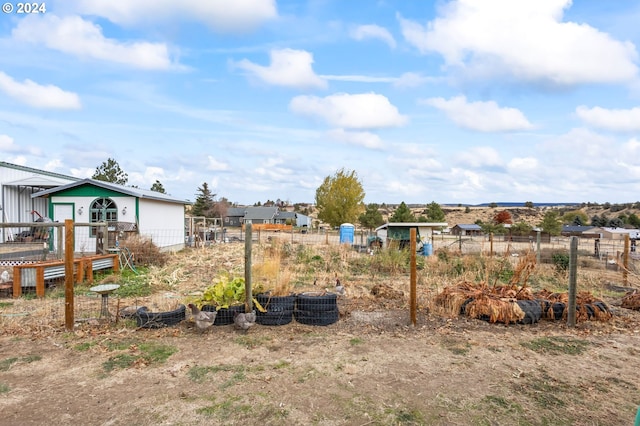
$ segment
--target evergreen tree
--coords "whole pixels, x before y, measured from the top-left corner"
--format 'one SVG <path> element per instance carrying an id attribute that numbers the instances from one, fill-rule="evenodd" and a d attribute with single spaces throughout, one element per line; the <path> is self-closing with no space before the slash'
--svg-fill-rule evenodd
<path id="1" fill-rule="evenodd" d="M 212 194 L 206 182 L 205 182 L 196 190 L 198 191 L 196 200 L 192 207 L 192 215 L 195 216 L 213 217 L 214 213 L 214 200 L 215 194 Z"/>
<path id="2" fill-rule="evenodd" d="M 365 212 L 360 215 L 358 220 L 361 225 L 365 228 L 370 229 L 374 229 L 383 224 L 384 220 L 379 210 L 379 205 L 375 203 L 371 203 L 366 206 Z"/>
<path id="3" fill-rule="evenodd" d="M 540 225 L 543 231 L 555 236 L 561 234 L 562 228 L 562 222 L 560 218 L 559 214 L 557 210 L 551 210 L 546 212 Z"/>
<path id="4" fill-rule="evenodd" d="M 100 181 L 124 185 L 128 182 L 128 175 L 120 167 L 116 160 L 112 158 L 108 158 L 108 160 L 97 167 L 91 179 L 99 180 Z"/>
<path id="5" fill-rule="evenodd" d="M 390 222 L 416 222 L 416 218 L 412 212 L 405 203 L 406 202 L 402 201 L 398 208 L 394 212 L 390 218 Z"/>
<path id="6" fill-rule="evenodd" d="M 157 192 L 164 194 L 166 194 L 166 190 L 164 188 L 162 184 L 159 180 L 156 180 L 149 190 Z"/>
<path id="7" fill-rule="evenodd" d="M 433 201 L 427 205 L 427 209 L 425 210 L 426 218 L 428 222 L 445 222 L 445 214 L 440 205 L 434 201 Z"/>

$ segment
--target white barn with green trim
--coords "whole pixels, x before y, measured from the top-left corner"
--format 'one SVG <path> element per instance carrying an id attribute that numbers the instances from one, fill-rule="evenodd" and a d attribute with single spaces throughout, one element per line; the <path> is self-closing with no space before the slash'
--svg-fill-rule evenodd
<path id="1" fill-rule="evenodd" d="M 189 201 L 177 199 L 162 193 L 90 179 L 85 179 L 35 193 L 32 198 L 49 198 L 47 216 L 54 221 L 61 222 L 69 218 L 79 223 L 94 223 L 107 221 L 111 231 L 123 230 L 122 224 L 126 224 L 131 228 L 137 229 L 140 235 L 150 238 L 153 243 L 163 251 L 177 251 L 185 247 L 185 206 Z M 75 252 L 94 252 L 96 247 L 97 227 L 76 227 L 75 236 Z"/>

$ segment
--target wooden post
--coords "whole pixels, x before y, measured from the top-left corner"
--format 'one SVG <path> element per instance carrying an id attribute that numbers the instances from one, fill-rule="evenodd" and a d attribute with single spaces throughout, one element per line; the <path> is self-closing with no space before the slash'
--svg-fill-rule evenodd
<path id="1" fill-rule="evenodd" d="M 247 312 L 251 312 L 253 309 L 252 284 L 252 223 L 247 223 L 245 230 L 245 269 L 244 273 L 245 277 L 245 294 L 246 300 Z"/>
<path id="2" fill-rule="evenodd" d="M 410 228 L 410 254 L 411 252 L 410 261 L 410 316 L 412 325 L 416 327 L 417 320 L 416 316 L 417 304 L 417 290 L 416 286 L 417 284 L 416 261 L 416 241 L 417 235 L 416 228 Z"/>
<path id="3" fill-rule="evenodd" d="M 536 240 L 536 264 L 539 265 L 541 261 L 541 231 L 537 231 Z"/>
<path id="4" fill-rule="evenodd" d="M 493 255 L 493 233 L 492 231 L 489 235 L 490 241 L 490 257 L 494 256 Z"/>
<path id="5" fill-rule="evenodd" d="M 66 219 L 65 222 L 65 326 L 68 331 L 72 331 L 74 327 L 74 222 L 70 219 Z"/>
<path id="6" fill-rule="evenodd" d="M 45 296 L 44 270 L 44 266 L 40 265 L 42 266 L 37 266 L 35 267 L 36 277 L 36 296 L 41 298 Z"/>
<path id="7" fill-rule="evenodd" d="M 630 238 L 629 234 L 626 234 L 624 242 L 623 263 L 623 272 L 622 270 L 623 285 L 626 286 L 628 285 L 628 280 L 629 260 Z"/>
<path id="8" fill-rule="evenodd" d="M 18 266 L 14 266 L 13 283 L 13 297 L 16 298 L 20 297 L 22 292 L 22 280 L 21 278 L 22 274 L 22 270 L 23 269 Z"/>
<path id="9" fill-rule="evenodd" d="M 577 261 L 578 241 L 578 237 L 574 236 L 570 238 L 570 248 L 569 271 L 569 281 L 568 302 L 567 311 L 568 309 L 567 324 L 570 327 L 576 327 L 576 307 L 577 285 Z"/>

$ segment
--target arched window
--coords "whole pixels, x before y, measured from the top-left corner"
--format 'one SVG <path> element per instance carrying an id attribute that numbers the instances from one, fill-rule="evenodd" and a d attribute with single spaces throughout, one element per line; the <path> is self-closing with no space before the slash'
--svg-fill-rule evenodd
<path id="1" fill-rule="evenodd" d="M 99 198 L 94 200 L 90 208 L 90 223 L 104 222 L 113 223 L 117 222 L 118 218 L 118 211 L 117 206 L 114 201 L 108 198 Z M 96 227 L 91 227 L 91 236 L 95 237 L 97 232 Z"/>

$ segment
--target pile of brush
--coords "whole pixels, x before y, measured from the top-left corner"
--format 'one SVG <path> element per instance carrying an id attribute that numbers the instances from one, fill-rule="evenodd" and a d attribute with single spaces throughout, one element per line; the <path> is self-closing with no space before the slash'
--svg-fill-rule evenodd
<path id="1" fill-rule="evenodd" d="M 447 287 L 434 299 L 435 305 L 450 315 L 465 315 L 472 318 L 485 320 L 494 323 L 505 323 L 533 324 L 542 319 L 555 320 L 567 319 L 568 310 L 568 293 L 553 293 L 546 290 L 533 293 L 526 283 L 535 265 L 535 258 L 526 255 L 519 263 L 513 277 L 508 285 L 501 286 L 494 284 L 462 282 L 454 286 Z M 606 321 L 612 318 L 612 313 L 607 305 L 587 292 L 580 292 L 576 298 L 576 321 L 594 320 L 599 321 Z M 517 285 L 521 279 L 525 283 L 521 286 Z"/>
<path id="2" fill-rule="evenodd" d="M 634 289 L 633 291 L 626 293 L 621 302 L 621 307 L 628 309 L 635 310 L 640 310 L 640 291 Z"/>
<path id="3" fill-rule="evenodd" d="M 568 293 L 554 293 L 544 290 L 534 293 L 527 287 L 499 286 L 488 286 L 483 283 L 479 284 L 464 282 L 455 286 L 447 287 L 435 297 L 435 304 L 449 313 L 456 315 L 465 315 L 471 318 L 480 319 L 495 323 L 512 324 L 510 323 L 533 324 L 542 319 L 551 320 L 566 320 L 568 312 Z M 606 303 L 587 292 L 579 292 L 576 298 L 576 322 L 589 320 L 607 321 L 613 317 L 611 311 Z"/>

